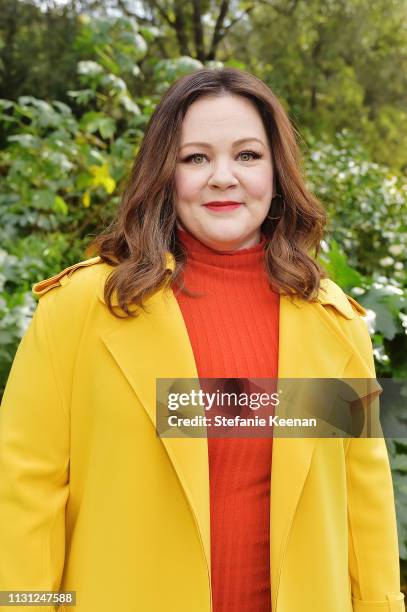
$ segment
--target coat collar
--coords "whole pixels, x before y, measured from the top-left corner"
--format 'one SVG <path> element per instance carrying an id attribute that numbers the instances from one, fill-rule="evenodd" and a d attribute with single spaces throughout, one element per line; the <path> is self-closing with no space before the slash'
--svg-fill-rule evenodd
<path id="1" fill-rule="evenodd" d="M 109 330 L 101 333 L 103 341 L 155 426 L 156 422 L 156 378 L 198 378 L 194 356 L 184 321 L 177 301 L 172 290 L 155 292 L 148 300 L 148 311 L 152 316 L 142 314 L 135 319 L 127 320 L 125 325 L 114 321 Z M 280 296 L 278 378 L 337 378 L 344 375 L 345 368 L 355 348 L 328 311 L 332 307 L 346 319 L 353 319 L 357 314 L 344 294 L 332 281 L 324 280 L 316 303 L 309 303 L 287 296 Z M 286 546 L 296 510 L 308 474 L 317 438 L 291 439 L 275 438 L 273 442 L 270 525 L 270 555 L 273 610 L 276 604 L 279 578 Z M 210 574 L 210 508 L 207 439 L 203 438 L 162 438 L 161 442 L 165 448 L 187 498 L 199 532 L 203 551 Z M 350 376 L 355 378 L 372 376 L 361 358 Z M 102 276 L 98 297 L 104 302 L 103 291 L 105 281 L 112 268 L 106 265 L 106 272 Z M 167 270 L 174 270 L 174 259 L 170 254 L 167 258 Z M 355 302 L 357 308 L 362 315 L 364 310 Z M 289 487 L 286 481 L 289 474 Z"/>

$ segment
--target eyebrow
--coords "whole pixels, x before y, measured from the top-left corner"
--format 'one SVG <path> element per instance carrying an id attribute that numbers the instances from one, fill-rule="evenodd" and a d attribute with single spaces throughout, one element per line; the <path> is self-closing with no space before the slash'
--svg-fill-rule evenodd
<path id="1" fill-rule="evenodd" d="M 240 139 L 239 139 L 234 142 L 233 145 L 241 144 L 245 142 L 252 141 L 256 141 L 258 142 L 264 146 L 264 143 L 259 139 L 255 137 L 245 137 Z M 210 143 L 200 142 L 189 142 L 191 143 L 186 143 L 182 145 L 181 145 L 180 149 L 181 149 L 188 146 L 201 146 L 205 147 L 212 148 L 212 145 Z"/>

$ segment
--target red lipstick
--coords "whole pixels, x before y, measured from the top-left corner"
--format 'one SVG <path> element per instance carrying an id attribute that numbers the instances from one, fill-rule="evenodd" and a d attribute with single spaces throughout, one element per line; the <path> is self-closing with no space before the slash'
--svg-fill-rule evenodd
<path id="1" fill-rule="evenodd" d="M 241 202 L 233 201 L 211 201 L 204 205 L 207 209 L 213 210 L 217 212 L 224 211 L 230 211 L 236 209 L 242 205 L 242 203 Z"/>

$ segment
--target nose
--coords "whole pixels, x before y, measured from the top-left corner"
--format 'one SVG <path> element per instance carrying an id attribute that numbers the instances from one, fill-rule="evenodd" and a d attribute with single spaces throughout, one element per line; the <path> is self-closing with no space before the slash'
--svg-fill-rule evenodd
<path id="1" fill-rule="evenodd" d="M 230 164 L 226 161 L 220 161 L 214 164 L 213 170 L 208 181 L 208 185 L 214 187 L 224 188 L 238 184 L 238 180 L 231 169 Z"/>

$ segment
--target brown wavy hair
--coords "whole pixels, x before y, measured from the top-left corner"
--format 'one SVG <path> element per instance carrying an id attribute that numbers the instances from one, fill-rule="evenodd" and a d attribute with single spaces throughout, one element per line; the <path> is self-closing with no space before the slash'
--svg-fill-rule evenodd
<path id="1" fill-rule="evenodd" d="M 180 281 L 187 258 L 185 249 L 177 236 L 176 221 L 174 176 L 178 157 L 182 122 L 189 106 L 199 98 L 206 96 L 239 95 L 251 100 L 259 112 L 267 134 L 272 155 L 274 178 L 274 192 L 281 197 L 273 198 L 268 216 L 260 228 L 266 238 L 265 263 L 271 286 L 282 294 L 299 296 L 308 302 L 316 299 L 321 279 L 327 275 L 315 258 L 318 254 L 326 222 L 326 214 L 321 204 L 306 187 L 300 168 L 302 162 L 297 141 L 299 135 L 290 121 L 281 103 L 265 83 L 250 73 L 234 68 L 209 69 L 204 68 L 178 79 L 165 93 L 151 116 L 133 166 L 128 184 L 114 220 L 103 232 L 95 237 L 86 250 L 86 256 L 98 255 L 114 269 L 105 283 L 104 298 L 112 314 L 119 316 L 113 309 L 112 296 L 116 292 L 118 305 L 127 317 L 136 315 L 139 308 L 128 308 L 135 305 L 145 310 L 144 303 L 147 297 L 163 286 L 173 288 L 177 286 L 189 293 Z M 166 252 L 173 253 L 176 267 L 172 273 L 166 269 Z"/>

